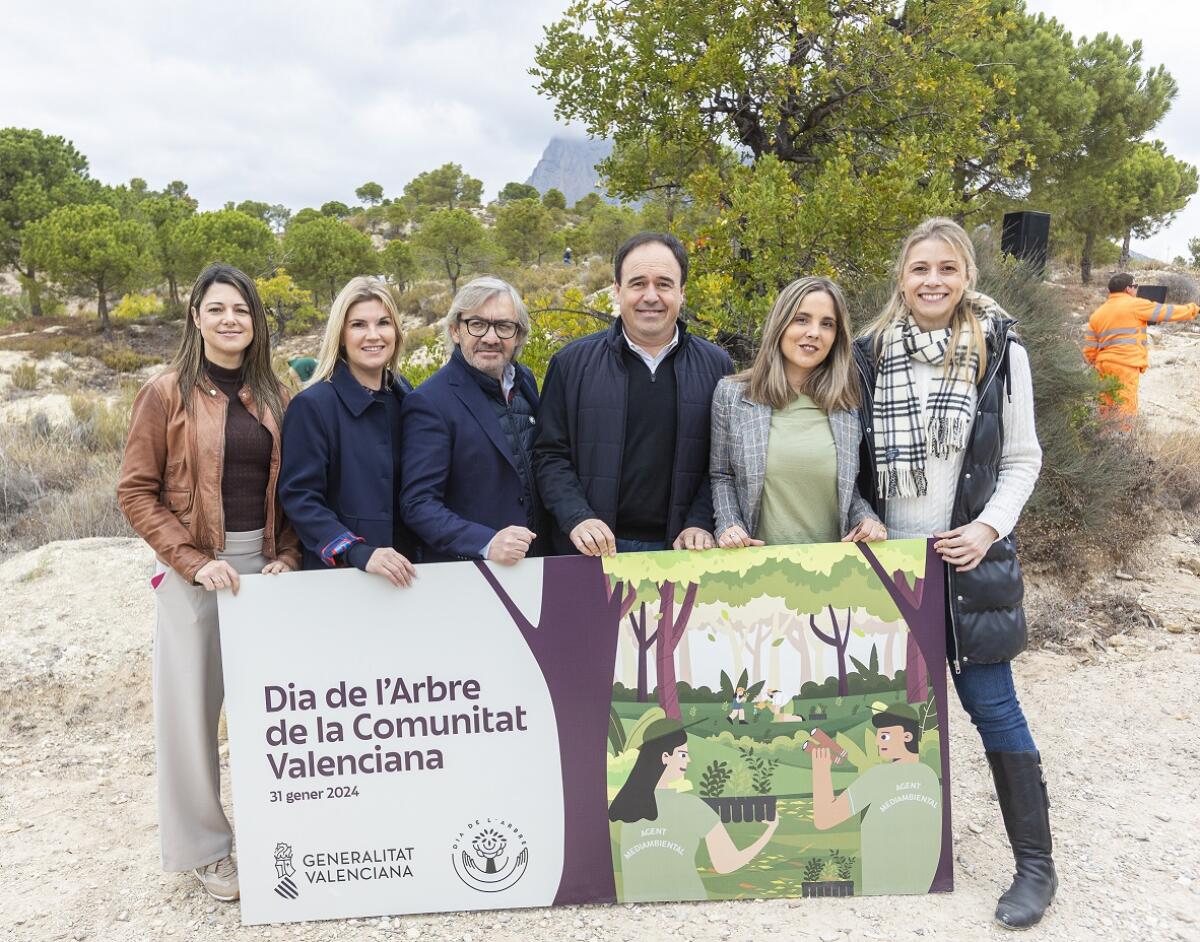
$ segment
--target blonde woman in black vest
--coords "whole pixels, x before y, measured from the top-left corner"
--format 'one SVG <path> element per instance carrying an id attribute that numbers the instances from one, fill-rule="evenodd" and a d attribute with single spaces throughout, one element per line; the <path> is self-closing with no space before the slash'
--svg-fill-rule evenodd
<path id="1" fill-rule="evenodd" d="M 932 218 L 919 225 L 904 242 L 896 264 L 896 283 L 889 303 L 854 346 L 860 374 L 864 433 L 859 486 L 896 538 L 935 538 L 934 546 L 947 566 L 947 648 L 955 687 L 984 744 L 1016 862 L 1014 881 L 1000 899 L 994 916 L 1001 926 L 1022 930 L 1038 923 L 1057 889 L 1046 795 L 1039 755 L 1014 689 L 1010 662 L 1026 645 L 1023 587 L 1012 531 L 1036 481 L 1042 457 L 1035 430 L 1030 361 L 1014 330 L 1015 323 L 991 298 L 974 291 L 977 272 L 973 245 L 963 228 L 949 219 Z"/>

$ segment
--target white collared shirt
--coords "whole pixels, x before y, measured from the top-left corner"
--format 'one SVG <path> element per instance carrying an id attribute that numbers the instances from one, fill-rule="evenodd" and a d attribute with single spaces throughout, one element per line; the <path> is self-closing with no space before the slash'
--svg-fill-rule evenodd
<path id="1" fill-rule="evenodd" d="M 654 356 L 632 341 L 622 326 L 622 336 L 629 347 L 647 366 L 652 376 L 654 376 L 658 367 L 679 343 L 679 328 L 676 324 L 673 339 Z"/>
<path id="2" fill-rule="evenodd" d="M 509 362 L 505 367 L 501 381 L 502 395 L 505 402 L 509 401 L 510 394 L 516 383 L 516 369 L 513 363 Z"/>

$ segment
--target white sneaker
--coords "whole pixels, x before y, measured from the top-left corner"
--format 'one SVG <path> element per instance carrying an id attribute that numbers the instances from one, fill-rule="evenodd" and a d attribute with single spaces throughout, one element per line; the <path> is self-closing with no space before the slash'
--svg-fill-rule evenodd
<path id="1" fill-rule="evenodd" d="M 237 867 L 230 855 L 200 868 L 195 868 L 193 872 L 210 896 L 221 901 L 230 901 L 237 900 L 240 894 Z"/>

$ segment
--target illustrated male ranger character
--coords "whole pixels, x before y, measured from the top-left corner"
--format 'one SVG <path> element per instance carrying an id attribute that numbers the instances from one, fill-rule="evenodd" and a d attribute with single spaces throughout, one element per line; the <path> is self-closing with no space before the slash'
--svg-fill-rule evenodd
<path id="1" fill-rule="evenodd" d="M 689 333 L 681 315 L 689 260 L 684 246 L 671 234 L 645 232 L 632 237 L 618 251 L 614 259 L 615 293 L 620 315 L 609 329 L 569 343 L 552 358 L 544 383 L 534 463 L 540 495 L 558 526 L 552 536 L 554 554 L 611 555 L 615 552 L 712 548 L 714 521 L 709 480 L 710 406 L 716 383 L 733 368 L 731 358 L 715 344 Z"/>
<path id="2" fill-rule="evenodd" d="M 830 749 L 813 749 L 813 818 L 815 827 L 823 831 L 865 811 L 860 830 L 862 894 L 911 894 L 928 892 L 940 858 L 942 818 L 941 787 L 937 774 L 919 759 L 920 726 L 915 710 L 906 704 L 894 704 L 873 717 L 879 754 L 884 763 L 867 770 L 835 799 L 832 782 Z"/>
<path id="3" fill-rule="evenodd" d="M 445 321 L 448 345 L 453 352 L 447 364 L 405 398 L 402 414 L 401 514 L 406 524 L 423 543 L 423 562 L 482 559 L 508 565 L 538 553 L 535 541 L 542 529 L 531 458 L 539 398 L 533 373 L 516 360 L 530 332 L 529 315 L 516 289 L 502 280 L 487 275 L 473 280 L 458 290 Z"/>

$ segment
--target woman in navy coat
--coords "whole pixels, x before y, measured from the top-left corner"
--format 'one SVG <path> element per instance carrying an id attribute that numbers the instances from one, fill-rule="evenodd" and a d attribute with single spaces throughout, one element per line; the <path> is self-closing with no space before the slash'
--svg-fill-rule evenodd
<path id="1" fill-rule="evenodd" d="M 387 287 L 373 278 L 355 277 L 342 290 L 333 303 L 314 375 L 307 388 L 293 399 L 283 425 L 279 497 L 303 544 L 303 569 L 349 566 L 384 576 L 397 586 L 407 586 L 416 575 L 411 560 L 413 541 L 399 514 L 400 422 L 401 402 L 412 387 L 395 373 L 400 353 L 399 317 Z"/>

